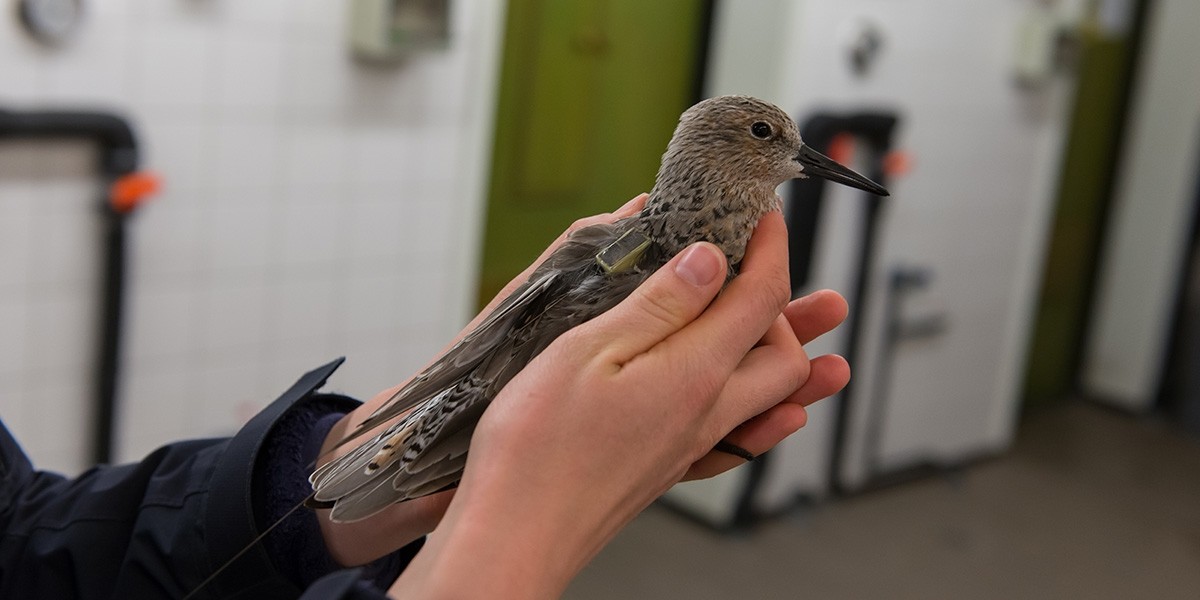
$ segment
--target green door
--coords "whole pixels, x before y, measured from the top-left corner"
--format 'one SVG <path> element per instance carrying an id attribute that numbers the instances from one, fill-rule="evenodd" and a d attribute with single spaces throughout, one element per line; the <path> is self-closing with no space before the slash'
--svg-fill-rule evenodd
<path id="1" fill-rule="evenodd" d="M 707 22 L 708 0 L 509 0 L 479 292 L 481 305 L 531 262 L 550 241 L 578 217 L 612 210 L 652 186 L 659 160 L 681 111 L 694 102 Z"/>
<path id="2" fill-rule="evenodd" d="M 1130 32 L 1119 33 L 1103 31 L 1099 25 L 1099 5 L 1092 5 L 1080 31 L 1080 55 L 1076 96 L 1062 168 L 1055 218 L 1047 250 L 1040 297 L 1028 359 L 1024 396 L 1026 406 L 1044 405 L 1077 394 L 1079 369 L 1098 260 L 1098 251 L 1119 156 L 1119 147 L 1137 52 L 1135 37 L 1144 19 L 1146 0 L 1137 0 L 1135 22 Z"/>

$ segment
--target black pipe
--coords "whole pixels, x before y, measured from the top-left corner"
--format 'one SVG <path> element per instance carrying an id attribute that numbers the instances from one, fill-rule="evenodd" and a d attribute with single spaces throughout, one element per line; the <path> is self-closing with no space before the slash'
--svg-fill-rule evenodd
<path id="1" fill-rule="evenodd" d="M 100 151 L 98 167 L 104 179 L 100 208 L 104 222 L 103 242 L 105 249 L 103 281 L 101 292 L 101 317 L 94 379 L 95 409 L 91 443 L 93 460 L 98 464 L 109 462 L 112 458 L 119 365 L 125 270 L 125 225 L 128 212 L 112 205 L 109 190 L 114 181 L 137 170 L 139 156 L 136 138 L 129 123 L 121 117 L 107 113 L 84 111 L 13 111 L 0 109 L 0 139 L 83 139 L 98 144 Z"/>
<path id="2" fill-rule="evenodd" d="M 114 439 L 122 323 L 125 269 L 126 229 L 126 215 L 105 202 L 104 216 L 104 243 L 106 251 L 104 261 L 104 283 L 101 290 L 102 298 L 99 345 L 95 375 L 96 392 L 92 449 L 93 461 L 97 464 L 110 462 L 114 449 Z"/>
<path id="3" fill-rule="evenodd" d="M 114 178 L 134 172 L 138 163 L 137 141 L 129 123 L 120 117 L 109 113 L 77 111 L 12 111 L 0 109 L 0 139 L 12 138 L 31 139 L 81 138 L 98 143 L 101 149 L 99 170 L 107 177 Z"/>

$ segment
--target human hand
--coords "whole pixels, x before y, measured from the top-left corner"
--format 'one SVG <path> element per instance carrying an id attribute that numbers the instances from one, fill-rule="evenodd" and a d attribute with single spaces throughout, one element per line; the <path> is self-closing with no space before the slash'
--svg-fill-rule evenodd
<path id="1" fill-rule="evenodd" d="M 345 566 L 364 564 L 387 554 L 432 531 L 441 520 L 454 494 L 453 490 L 394 505 L 367 519 L 349 523 L 335 523 L 326 518 L 327 510 L 318 511 L 321 530 L 331 556 L 339 563 Z M 614 221 L 637 213 L 645 204 L 648 194 L 640 194 L 614 212 L 597 215 L 577 220 L 562 234 L 523 272 L 510 281 L 476 317 L 433 359 L 431 363 L 473 329 L 501 302 L 526 281 L 531 273 L 576 230 L 595 224 Z M 318 466 L 352 450 L 350 445 L 334 450 L 335 445 L 386 402 L 408 381 L 380 393 L 341 420 L 326 437 Z M 378 427 L 389 426 L 392 421 Z"/>
<path id="2" fill-rule="evenodd" d="M 808 376 L 799 388 L 778 396 L 781 401 L 734 429 L 725 439 L 757 456 L 767 451 L 804 426 L 807 420 L 806 407 L 817 401 L 831 396 L 846 386 L 850 377 L 850 367 L 843 357 L 836 355 L 823 355 L 810 360 Z M 746 369 L 753 369 L 756 365 L 769 368 L 776 361 L 786 361 L 795 344 L 805 345 L 839 325 L 847 315 L 847 303 L 841 295 L 831 290 L 820 290 L 790 302 L 759 345 L 743 361 Z M 712 477 L 745 463 L 742 458 L 715 449 L 699 459 L 689 469 L 683 481 Z M 759 393 L 752 378 L 742 377 L 743 385 L 738 385 L 731 381 L 721 394 L 733 397 L 741 395 Z"/>
<path id="3" fill-rule="evenodd" d="M 735 440 L 761 450 L 798 425 L 795 411 L 837 385 L 839 358 L 822 361 L 821 379 L 806 387 L 810 368 L 799 342 L 833 326 L 837 295 L 822 294 L 784 309 L 788 298 L 786 234 L 780 214 L 764 217 L 749 247 L 741 273 L 715 301 L 726 267 L 723 254 L 710 244 L 694 245 L 673 259 L 617 307 L 562 336 L 505 387 L 481 419 L 473 439 L 464 478 L 441 526 L 392 590 L 396 595 L 488 590 L 490 596 L 554 596 L 623 525 L 688 472 L 703 475 L 729 468 L 708 455 L 714 444 L 741 425 Z M 802 321 L 815 316 L 823 320 L 813 325 Z M 801 322 L 792 327 L 789 315 Z"/>

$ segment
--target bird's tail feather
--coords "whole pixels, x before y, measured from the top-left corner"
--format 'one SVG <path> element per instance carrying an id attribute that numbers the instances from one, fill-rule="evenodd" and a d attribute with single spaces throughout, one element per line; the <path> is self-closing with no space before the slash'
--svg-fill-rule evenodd
<path id="1" fill-rule="evenodd" d="M 338 522 L 351 522 L 363 519 L 398 501 L 391 483 L 393 478 L 401 473 L 402 468 L 399 463 L 393 463 L 377 473 L 378 477 L 368 481 L 341 497 L 337 498 L 330 515 L 331 520 Z"/>
<path id="2" fill-rule="evenodd" d="M 434 494 L 456 486 L 461 478 L 461 471 L 462 467 L 465 463 L 465 459 L 453 461 L 457 463 L 457 470 L 438 478 L 426 481 L 419 486 L 411 489 L 409 493 L 412 499 L 418 498 Z"/>
<path id="3" fill-rule="evenodd" d="M 400 448 L 394 448 L 395 452 L 388 455 L 388 460 L 380 462 L 378 458 L 388 444 L 404 444 L 419 425 L 432 403 L 420 410 L 415 411 L 371 440 L 348 454 L 334 459 L 313 473 L 309 480 L 314 489 L 314 496 L 319 501 L 337 500 L 369 484 L 381 476 L 385 468 L 395 463 L 404 464 L 399 452 Z"/>

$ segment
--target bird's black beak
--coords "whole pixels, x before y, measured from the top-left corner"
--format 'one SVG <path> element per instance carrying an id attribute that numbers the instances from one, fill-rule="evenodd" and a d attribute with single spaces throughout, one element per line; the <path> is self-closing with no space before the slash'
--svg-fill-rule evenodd
<path id="1" fill-rule="evenodd" d="M 801 164 L 805 175 L 821 177 L 822 178 L 881 196 L 890 196 L 889 192 L 882 186 L 825 156 L 806 145 L 802 144 L 795 160 Z"/>

